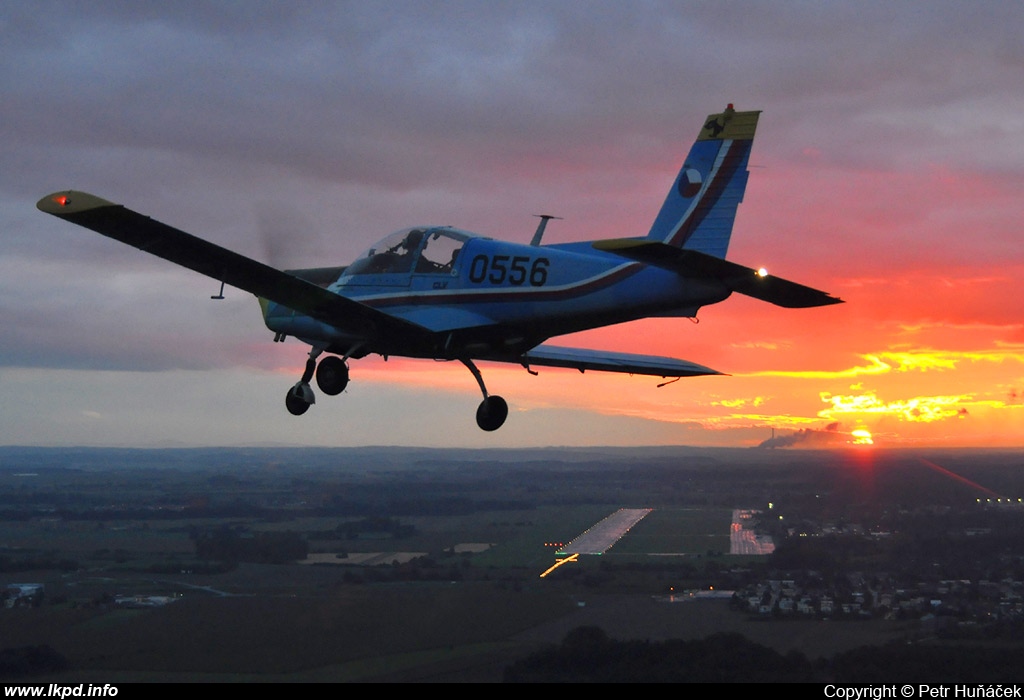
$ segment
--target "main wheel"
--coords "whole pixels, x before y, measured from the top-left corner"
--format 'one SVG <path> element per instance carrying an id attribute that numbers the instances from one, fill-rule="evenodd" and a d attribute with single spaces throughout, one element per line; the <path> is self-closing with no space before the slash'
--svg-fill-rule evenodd
<path id="1" fill-rule="evenodd" d="M 494 431 L 501 427 L 507 418 L 508 408 L 506 401 L 501 396 L 489 396 L 482 401 L 477 410 L 476 419 L 479 427 L 485 431 Z"/>
<path id="2" fill-rule="evenodd" d="M 316 379 L 318 387 L 327 395 L 336 395 L 344 391 L 349 381 L 349 375 L 348 368 L 341 358 L 334 356 L 329 356 L 322 359 L 316 370 Z"/>

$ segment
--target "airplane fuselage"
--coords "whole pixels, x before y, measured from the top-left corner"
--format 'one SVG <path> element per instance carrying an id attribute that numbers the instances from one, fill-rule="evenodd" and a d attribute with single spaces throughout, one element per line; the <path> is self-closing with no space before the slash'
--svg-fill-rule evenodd
<path id="1" fill-rule="evenodd" d="M 447 265 L 428 264 L 425 247 L 412 249 L 410 262 L 398 265 L 394 256 L 381 263 L 356 264 L 341 271 L 326 289 L 428 330 L 417 337 L 388 338 L 384 333 L 368 343 L 364 333 L 357 334 L 313 319 L 271 302 L 264 302 L 265 325 L 278 334 L 291 335 L 311 344 L 327 344 L 327 351 L 359 357 L 369 353 L 444 359 L 505 359 L 515 357 L 550 337 L 653 316 L 695 316 L 699 307 L 724 300 L 731 292 L 716 281 L 693 279 L 594 249 L 588 242 L 538 246 L 494 240 L 448 227 L 420 227 L 408 231 L 422 231 L 425 238 L 445 236 L 461 244 Z M 367 260 L 385 249 L 386 240 L 359 259 Z M 316 269 L 296 272 L 314 277 Z"/>

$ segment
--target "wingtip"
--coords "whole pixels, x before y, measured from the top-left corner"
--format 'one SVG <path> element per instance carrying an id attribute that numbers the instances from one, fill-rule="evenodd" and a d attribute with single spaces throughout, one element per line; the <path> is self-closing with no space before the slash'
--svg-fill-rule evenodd
<path id="1" fill-rule="evenodd" d="M 36 206 L 42 212 L 57 216 L 63 216 L 101 207 L 114 206 L 113 203 L 88 193 L 71 190 L 55 192 L 44 197 L 37 202 Z"/>

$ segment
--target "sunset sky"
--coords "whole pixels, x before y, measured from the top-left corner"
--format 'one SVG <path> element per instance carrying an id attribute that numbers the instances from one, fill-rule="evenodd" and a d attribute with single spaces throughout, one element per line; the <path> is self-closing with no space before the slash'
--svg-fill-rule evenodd
<path id="1" fill-rule="evenodd" d="M 548 446 L 661 444 L 755 446 L 775 437 L 775 445 L 839 446 L 870 437 L 880 446 L 1024 446 L 1024 4 L 1003 2 L 88 2 L 43 2 L 0 5 L 0 444 L 137 446 L 300 445 Z M 684 379 L 660 388 L 658 378 L 545 369 L 533 377 L 518 366 L 480 364 L 489 389 L 509 400 L 510 419 L 494 434 L 475 427 L 479 388 L 462 364 L 371 357 L 351 363 L 352 382 L 344 395 L 323 397 L 300 419 L 286 413 L 283 395 L 300 376 L 307 349 L 298 342 L 273 343 L 253 296 L 230 287 L 218 302 L 216 282 L 36 211 L 37 199 L 60 188 L 89 191 L 270 264 L 287 268 L 343 264 L 393 230 L 416 224 L 445 224 L 528 243 L 540 212 L 563 217 L 548 227 L 548 243 L 645 234 L 705 116 L 727 105 L 763 111 L 728 258 L 839 295 L 846 304 L 807 310 L 784 309 L 738 295 L 700 311 L 698 324 L 685 319 L 648 320 L 552 340 L 553 344 L 673 356 L 706 365 L 729 375 Z"/>

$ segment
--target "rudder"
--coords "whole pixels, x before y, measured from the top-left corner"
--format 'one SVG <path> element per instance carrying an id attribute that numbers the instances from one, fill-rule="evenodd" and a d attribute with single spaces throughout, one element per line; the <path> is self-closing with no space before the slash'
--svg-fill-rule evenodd
<path id="1" fill-rule="evenodd" d="M 694 250 L 721 258 L 726 256 L 738 205 L 742 200 L 748 177 L 747 167 L 760 111 L 736 112 L 731 104 L 721 113 L 708 116 L 657 216 L 647 237 L 677 247 Z"/>

